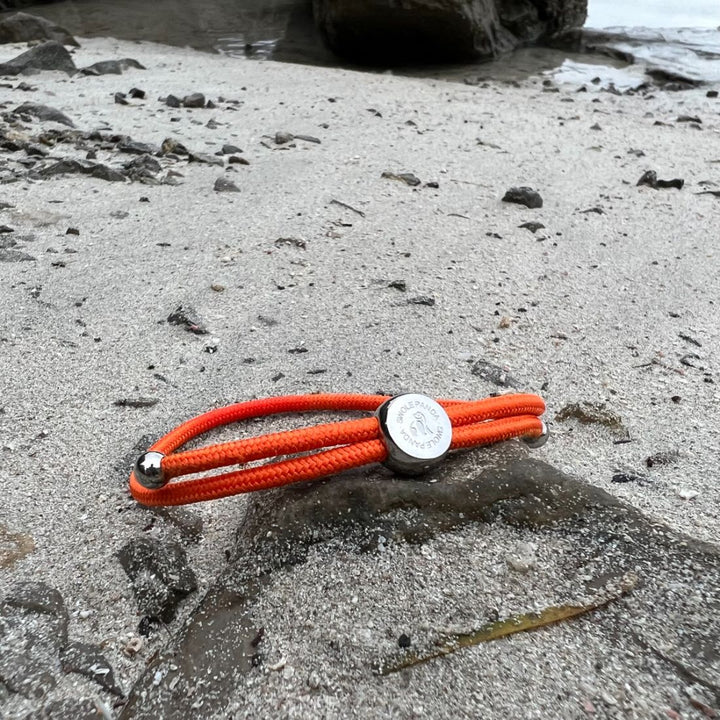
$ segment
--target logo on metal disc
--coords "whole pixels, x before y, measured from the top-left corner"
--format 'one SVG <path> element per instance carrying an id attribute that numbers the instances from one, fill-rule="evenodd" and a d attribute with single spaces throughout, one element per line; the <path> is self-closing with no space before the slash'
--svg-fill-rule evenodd
<path id="1" fill-rule="evenodd" d="M 433 459 L 442 457 L 449 449 L 452 437 L 452 427 L 446 412 L 437 402 L 428 397 L 418 394 L 408 394 L 395 397 L 388 405 L 386 423 L 387 430 L 396 446 L 409 456 L 421 459 Z"/>

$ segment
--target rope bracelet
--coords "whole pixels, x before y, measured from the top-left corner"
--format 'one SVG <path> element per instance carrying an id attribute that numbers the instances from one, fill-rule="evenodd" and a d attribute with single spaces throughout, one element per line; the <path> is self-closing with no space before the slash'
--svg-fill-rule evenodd
<path id="1" fill-rule="evenodd" d="M 540 447 L 547 438 L 547 428 L 539 416 L 545 411 L 545 403 L 539 396 L 530 394 L 510 394 L 473 401 L 453 400 L 436 401 L 424 395 L 411 393 L 395 396 L 348 394 L 323 394 L 284 396 L 243 402 L 212 410 L 183 423 L 160 439 L 138 459 L 130 476 L 130 492 L 137 501 L 147 506 L 187 504 L 319 478 L 378 461 L 401 475 L 418 475 L 442 461 L 449 450 L 486 445 L 522 436 L 531 447 Z M 192 439 L 215 428 L 247 419 L 279 414 L 322 411 L 363 411 L 375 413 L 369 417 L 280 432 L 179 452 L 174 452 Z M 227 472 L 170 483 L 173 478 L 299 453 L 307 454 Z"/>

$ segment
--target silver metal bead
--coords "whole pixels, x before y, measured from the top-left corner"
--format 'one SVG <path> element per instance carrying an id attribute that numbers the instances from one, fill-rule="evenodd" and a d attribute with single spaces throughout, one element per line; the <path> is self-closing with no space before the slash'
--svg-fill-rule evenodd
<path id="1" fill-rule="evenodd" d="M 441 462 L 449 450 L 452 439 L 452 426 L 449 418 L 443 407 L 433 399 L 421 394 L 409 393 L 390 398 L 379 407 L 376 413 L 389 455 L 383 464 L 398 474 L 407 475 L 418 475 Z"/>
<path id="2" fill-rule="evenodd" d="M 543 446 L 547 441 L 549 437 L 549 431 L 547 426 L 545 422 L 541 420 L 542 426 L 542 431 L 541 435 L 533 437 L 529 436 L 524 437 L 523 439 L 529 448 L 533 449 L 537 449 Z"/>
<path id="3" fill-rule="evenodd" d="M 157 489 L 163 487 L 166 483 L 162 469 L 161 463 L 165 455 L 162 453 L 154 451 L 149 451 L 142 454 L 136 461 L 133 472 L 137 481 L 144 487 L 150 489 Z"/>

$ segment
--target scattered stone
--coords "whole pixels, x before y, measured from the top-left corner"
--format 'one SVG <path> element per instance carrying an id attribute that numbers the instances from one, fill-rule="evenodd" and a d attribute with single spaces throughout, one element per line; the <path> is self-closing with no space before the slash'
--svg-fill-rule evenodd
<path id="1" fill-rule="evenodd" d="M 29 115 L 43 121 L 49 121 L 56 122 L 74 128 L 75 126 L 72 120 L 60 111 L 45 105 L 33 103 L 24 103 L 13 110 L 13 114 L 24 114 Z"/>
<path id="2" fill-rule="evenodd" d="M 706 97 L 711 98 L 717 98 L 719 94 L 717 90 L 708 90 L 706 93 Z"/>
<path id="3" fill-rule="evenodd" d="M 589 402 L 584 401 L 577 403 L 570 403 L 565 406 L 555 415 L 555 419 L 559 421 L 566 421 L 572 419 L 576 419 L 582 424 L 598 424 L 606 427 L 612 430 L 623 430 L 624 428 L 621 417 L 615 413 L 607 409 L 605 403 Z"/>
<path id="4" fill-rule="evenodd" d="M 110 74 L 122 75 L 125 70 L 130 68 L 141 69 L 146 69 L 143 65 L 136 60 L 131 58 L 122 58 L 124 59 L 101 61 L 97 62 L 80 70 L 81 74 L 96 76 Z"/>
<path id="5" fill-rule="evenodd" d="M 114 95 L 114 103 L 127 106 L 130 105 L 126 98 L 126 94 L 121 92 L 116 92 Z"/>
<path id="6" fill-rule="evenodd" d="M 517 227 L 527 229 L 534 234 L 541 229 L 545 229 L 544 223 L 536 222 L 531 221 L 529 222 L 525 222 Z"/>
<path id="7" fill-rule="evenodd" d="M 401 173 L 397 174 L 389 171 L 384 171 L 381 175 L 382 178 L 390 179 L 399 181 L 403 182 L 408 185 L 413 187 L 421 184 L 421 180 L 411 173 Z"/>
<path id="8" fill-rule="evenodd" d="M 671 451 L 654 453 L 654 454 L 646 458 L 645 463 L 648 468 L 651 468 L 658 465 L 663 466 L 675 465 L 679 461 L 680 453 L 676 449 Z"/>
<path id="9" fill-rule="evenodd" d="M 158 184 L 157 175 L 161 170 L 161 165 L 155 158 L 148 154 L 139 155 L 123 165 L 123 174 L 130 180 L 142 182 L 148 184 Z"/>
<path id="10" fill-rule="evenodd" d="M 141 100 L 146 98 L 146 92 L 138 88 L 132 87 L 128 94 L 130 98 L 135 99 L 141 99 Z"/>
<path id="11" fill-rule="evenodd" d="M 57 684 L 54 675 L 59 650 L 67 644 L 68 614 L 62 598 L 56 590 L 41 582 L 23 582 L 15 585 L 0 603 L 0 627 L 2 631 L 2 651 L 0 655 L 0 686 L 12 693 L 18 693 L 29 699 L 39 699 Z"/>
<path id="12" fill-rule="evenodd" d="M 303 354 L 308 352 L 308 348 L 303 346 L 298 346 L 300 347 L 291 348 L 286 351 L 290 354 Z"/>
<path id="13" fill-rule="evenodd" d="M 407 284 L 405 280 L 393 280 L 388 283 L 388 288 L 396 289 L 404 293 L 407 289 Z"/>
<path id="14" fill-rule="evenodd" d="M 0 262 L 5 262 L 7 263 L 14 262 L 36 261 L 35 257 L 22 251 L 12 249 L 0 248 Z"/>
<path id="15" fill-rule="evenodd" d="M 198 317 L 194 310 L 189 306 L 185 306 L 181 305 L 167 317 L 167 322 L 174 325 L 180 326 L 184 326 L 186 330 L 194 334 L 200 335 L 204 335 L 208 333 L 207 329 Z"/>
<path id="16" fill-rule="evenodd" d="M 306 135 L 294 135 L 294 139 L 317 144 L 321 144 L 321 140 L 317 137 Z"/>
<path id="17" fill-rule="evenodd" d="M 305 240 L 301 238 L 295 237 L 280 237 L 273 242 L 276 247 L 294 247 L 305 250 L 307 248 L 307 244 Z"/>
<path id="18" fill-rule="evenodd" d="M 406 302 L 409 304 L 414 305 L 434 306 L 436 302 L 435 298 L 429 295 L 419 295 L 408 298 Z"/>
<path id="19" fill-rule="evenodd" d="M 37 581 L 26 581 L 15 584 L 0 604 L 0 609 L 11 608 L 27 612 L 45 615 L 53 619 L 56 633 L 55 640 L 59 646 L 66 645 L 68 638 L 69 615 L 61 594 L 55 589 L 43 582 Z"/>
<path id="20" fill-rule="evenodd" d="M 681 488 L 677 490 L 677 496 L 684 500 L 692 500 L 696 498 L 699 494 L 699 492 L 686 488 Z"/>
<path id="21" fill-rule="evenodd" d="M 476 376 L 499 387 L 515 387 L 519 386 L 519 382 L 504 368 L 481 359 L 479 359 L 472 364 L 471 373 Z"/>
<path id="22" fill-rule="evenodd" d="M 228 164 L 239 164 L 247 166 L 250 165 L 249 161 L 243 157 L 233 155 L 228 158 Z"/>
<path id="23" fill-rule="evenodd" d="M 46 178 L 58 175 L 67 174 L 85 174 L 95 178 L 113 182 L 125 182 L 127 178 L 123 174 L 103 164 L 66 158 L 37 172 L 37 176 L 41 178 Z"/>
<path id="24" fill-rule="evenodd" d="M 183 599 L 197 588 L 195 574 L 189 566 L 185 553 L 181 546 L 173 542 L 162 543 L 155 539 L 140 537 L 129 541 L 118 551 L 118 558 L 124 570 L 130 579 L 139 609 L 142 614 L 159 619 L 166 623 L 173 619 L 177 608 Z"/>
<path id="25" fill-rule="evenodd" d="M 411 647 L 411 639 L 409 635 L 402 633 L 398 638 L 398 647 L 405 649 Z"/>
<path id="26" fill-rule="evenodd" d="M 116 149 L 121 152 L 140 155 L 145 154 L 152 154 L 158 152 L 157 146 L 132 140 L 132 139 L 128 137 L 123 139 L 116 145 Z"/>
<path id="27" fill-rule="evenodd" d="M 0 234 L 4 234 L 13 233 L 14 231 L 15 230 L 11 227 L 6 225 L 0 225 Z"/>
<path id="28" fill-rule="evenodd" d="M 684 114 L 677 117 L 676 122 L 681 123 L 691 123 L 702 124 L 702 120 L 697 116 L 693 116 Z"/>
<path id="29" fill-rule="evenodd" d="M 147 408 L 155 406 L 159 402 L 159 398 L 141 397 L 136 398 L 121 398 L 113 401 L 113 405 L 118 407 L 141 408 Z"/>
<path id="30" fill-rule="evenodd" d="M 213 187 L 216 192 L 240 192 L 239 187 L 234 183 L 225 177 L 221 177 L 216 179 Z"/>
<path id="31" fill-rule="evenodd" d="M 53 70 L 62 71 L 72 75 L 77 69 L 70 54 L 62 44 L 52 40 L 35 46 L 18 56 L 5 63 L 0 64 L 0 75 L 17 75 L 27 71 L 38 70 Z"/>
<path id="32" fill-rule="evenodd" d="M 633 482 L 641 484 L 645 483 L 647 480 L 647 478 L 641 475 L 630 473 L 622 472 L 618 472 L 612 475 L 611 481 L 618 484 L 633 483 Z"/>
<path id="33" fill-rule="evenodd" d="M 49 156 L 49 150 L 43 146 L 38 144 L 29 143 L 25 146 L 25 150 L 28 156 L 34 156 L 42 158 Z"/>
<path id="34" fill-rule="evenodd" d="M 194 162 L 213 165 L 223 167 L 224 163 L 223 158 L 205 153 L 188 152 L 188 158 L 189 162 Z"/>
<path id="35" fill-rule="evenodd" d="M 279 145 L 286 144 L 290 142 L 294 139 L 294 135 L 288 132 L 284 132 L 278 131 L 275 135 L 275 143 Z"/>
<path id="36" fill-rule="evenodd" d="M 234 145 L 230 144 L 224 144 L 221 149 L 221 154 L 226 155 L 231 155 L 240 153 L 244 152 L 240 148 Z"/>
<path id="37" fill-rule="evenodd" d="M 542 198 L 538 192 L 529 187 L 522 186 L 520 187 L 511 187 L 505 194 L 501 200 L 504 202 L 519 204 L 523 205 L 531 209 L 541 208 L 543 204 Z"/>
<path id="38" fill-rule="evenodd" d="M 64 45 L 79 47 L 79 44 L 69 32 L 60 26 L 44 18 L 20 12 L 3 17 L 0 21 L 0 44 L 11 43 L 22 43 L 37 40 L 52 40 Z M 4 3 L 3 8 L 8 7 Z"/>
<path id="39" fill-rule="evenodd" d="M 182 105 L 187 108 L 202 108 L 206 105 L 206 100 L 205 96 L 201 93 L 192 93 L 192 94 L 185 96 L 182 101 Z"/>
<path id="40" fill-rule="evenodd" d="M 656 171 L 652 170 L 648 170 L 641 176 L 636 185 L 641 186 L 645 185 L 655 189 L 664 188 L 671 188 L 682 189 L 684 185 L 684 179 L 677 178 L 669 180 L 664 180 L 658 179 Z"/>
<path id="41" fill-rule="evenodd" d="M 70 227 L 69 226 L 66 230 L 66 235 L 70 235 L 79 236 L 80 232 L 78 228 Z"/>
<path id="42" fill-rule="evenodd" d="M 71 642 L 60 651 L 60 660 L 63 671 L 68 672 L 74 672 L 86 676 L 108 691 L 122 698 L 123 693 L 115 680 L 113 669 L 98 646 L 79 642 Z"/>
<path id="43" fill-rule="evenodd" d="M 164 101 L 166 105 L 172 108 L 180 108 L 182 104 L 181 100 L 173 95 L 171 94 L 166 97 Z"/>

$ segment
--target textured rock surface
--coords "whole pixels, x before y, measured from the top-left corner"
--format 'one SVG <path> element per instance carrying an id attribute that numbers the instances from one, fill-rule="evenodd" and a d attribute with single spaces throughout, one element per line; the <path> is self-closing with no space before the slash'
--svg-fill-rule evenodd
<path id="1" fill-rule="evenodd" d="M 37 70 L 53 70 L 62 71 L 70 74 L 77 70 L 69 52 L 61 43 L 51 40 L 36 46 L 0 65 L 0 74 L 7 75 L 17 75 L 25 72 Z"/>
<path id="2" fill-rule="evenodd" d="M 162 543 L 154 539 L 141 537 L 129 541 L 118 551 L 118 557 L 123 568 L 132 582 L 134 592 L 140 612 L 147 616 L 168 622 L 172 619 L 181 600 L 196 589 L 196 581 L 194 573 L 188 564 L 184 550 L 177 543 Z"/>
<path id="3" fill-rule="evenodd" d="M 20 12 L 18 12 L 0 19 L 0 43 L 16 43 L 34 40 L 53 40 L 65 45 L 78 46 L 77 41 L 62 27 L 43 18 Z M 4 9 L 0 3 L 0 10 Z"/>
<path id="4" fill-rule="evenodd" d="M 501 581 L 502 593 L 512 598 L 519 589 L 526 605 L 534 607 L 533 578 L 559 571 L 554 590 L 558 605 L 568 596 L 593 597 L 628 572 L 639 573 L 641 587 L 622 610 L 602 616 L 602 632 L 629 638 L 637 655 L 628 661 L 635 665 L 661 656 L 682 677 L 690 671 L 704 691 L 719 692 L 720 668 L 713 650 L 720 634 L 716 614 L 704 612 L 705 602 L 720 602 L 720 590 L 710 598 L 691 591 L 696 573 L 716 573 L 720 568 L 717 549 L 686 539 L 650 521 L 604 492 L 573 479 L 542 462 L 526 459 L 506 449 L 497 465 L 479 469 L 472 455 L 459 456 L 432 480 L 402 480 L 374 471 L 350 474 L 327 482 L 289 488 L 255 498 L 238 536 L 233 560 L 172 644 L 149 667 L 132 692 L 121 719 L 188 717 L 202 682 L 203 711 L 210 717 L 221 717 L 228 710 L 253 714 L 252 696 L 277 683 L 295 698 L 307 696 L 307 688 L 332 693 L 333 680 L 316 672 L 296 686 L 292 674 L 277 673 L 286 663 L 278 651 L 294 653 L 296 662 L 318 663 L 343 677 L 350 667 L 367 666 L 357 694 L 374 695 L 375 713 L 388 711 L 394 691 L 369 671 L 381 654 L 396 655 L 398 640 L 348 644 L 341 637 L 331 641 L 307 619 L 302 633 L 296 617 L 286 625 L 287 637 L 278 638 L 278 624 L 267 608 L 274 607 L 281 626 L 288 615 L 321 613 L 332 605 L 334 614 L 354 611 L 353 593 L 372 593 L 369 577 L 351 588 L 347 583 L 358 575 L 358 567 L 380 563 L 379 557 L 389 558 L 384 567 L 394 569 L 407 552 L 433 553 L 432 545 L 462 529 L 468 542 L 481 545 L 484 532 L 502 537 L 507 527 L 521 527 L 534 542 L 519 542 L 505 560 L 511 574 Z M 340 569 L 340 609 L 306 582 L 327 582 L 329 570 L 317 575 L 316 554 Z M 663 620 L 673 602 L 662 590 L 669 577 L 685 597 L 671 633 Z M 431 593 L 447 594 L 454 590 L 426 570 L 422 580 Z M 416 622 L 412 635 L 428 641 L 428 628 L 400 607 L 403 622 Z M 327 698 L 304 705 L 310 715 L 328 712 Z M 393 603 L 390 597 L 373 611 L 381 624 Z M 549 569 L 547 546 L 565 550 Z M 469 602 L 474 614 L 497 612 L 478 601 Z M 483 567 L 496 563 L 491 540 L 490 554 L 479 554 Z M 448 706 L 437 716 L 448 717 L 459 711 Z M 463 707 L 469 713 L 474 701 L 466 697 Z M 619 641 L 617 653 L 625 652 L 625 641 Z M 292 595 L 275 588 L 292 586 Z M 499 597 L 499 605 L 513 604 Z M 683 571 L 689 562 L 694 570 Z"/>
<path id="5" fill-rule="evenodd" d="M 68 613 L 62 598 L 56 590 L 40 582 L 25 582 L 16 584 L 0 603 L 0 686 L 12 693 L 17 693 L 29 699 L 39 698 L 55 686 L 58 667 L 58 653 L 67 641 L 68 623 Z"/>
<path id="6" fill-rule="evenodd" d="M 412 0 L 402 3 L 385 0 L 314 0 L 313 5 L 316 21 L 328 45 L 339 55 L 365 62 L 457 60 L 480 57 L 490 58 L 521 45 L 552 37 L 560 31 L 582 26 L 587 13 L 587 0 Z"/>

